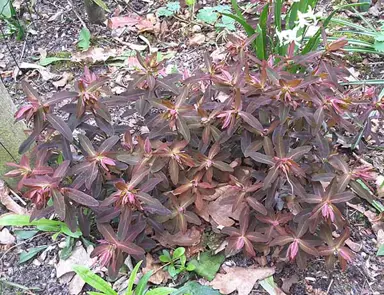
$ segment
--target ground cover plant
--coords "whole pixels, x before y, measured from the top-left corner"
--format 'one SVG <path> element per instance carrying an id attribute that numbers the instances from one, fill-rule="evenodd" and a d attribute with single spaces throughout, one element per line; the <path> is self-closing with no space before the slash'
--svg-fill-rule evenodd
<path id="1" fill-rule="evenodd" d="M 339 84 L 349 76 L 340 58 L 347 43 L 344 39 L 328 42 L 323 32 L 323 45 L 305 55 L 297 54 L 298 45 L 293 41 L 286 44 L 285 54 L 271 53 L 266 60 L 258 59 L 259 53 L 248 48 L 261 35 L 255 34 L 248 39 L 232 38 L 225 59 L 214 62 L 206 55 L 204 66 L 193 74 L 165 74 L 164 61 L 158 62 L 156 53 L 147 57 L 136 55 L 140 64 L 126 92 L 116 96 L 110 94 L 108 77 L 99 77 L 87 68 L 77 82 L 74 90 L 39 97 L 33 87 L 24 82 L 23 87 L 30 103 L 22 107 L 15 115 L 17 120 L 26 119 L 32 127 L 29 137 L 19 151 L 31 153 L 29 157 L 24 156 L 20 164 L 9 164 L 15 168 L 7 176 L 20 178 L 18 189 L 36 205 L 31 219 L 39 219 L 55 213 L 74 233 L 79 227 L 85 239 L 91 235 L 91 228 L 96 223 L 98 244 L 91 256 L 99 257 L 99 263 L 108 267 L 110 277 L 115 278 L 126 257 L 130 255 L 137 261 L 164 239 L 175 245 L 187 246 L 197 244 L 204 229 L 211 227 L 227 236 L 226 254 L 231 255 L 243 251 L 249 257 L 273 255 L 273 261 L 284 259 L 304 267 L 309 257 L 323 256 L 331 268 L 337 259 L 344 270 L 353 259 L 353 254 L 345 244 L 349 236 L 348 224 L 343 213 L 343 205 L 357 196 L 370 200 L 371 196 L 366 194 L 363 185 L 374 179 L 373 170 L 345 157 L 336 144 L 338 134 L 345 132 L 369 136 L 371 115 L 378 116 L 382 113 L 382 99 L 373 88 L 346 89 Z M 110 113 L 117 107 L 126 109 L 126 114 L 135 114 L 137 127 L 146 126 L 150 132 L 142 133 L 139 129 L 115 124 Z M 185 266 L 185 262 L 167 270 L 173 273 Z M 365 142 L 360 138 L 357 145 L 363 151 Z"/>
<path id="2" fill-rule="evenodd" d="M 215 64 L 206 56 L 204 68 L 184 80 L 180 75 L 165 76 L 153 56 L 145 58 L 136 55 L 142 67 L 126 92 L 119 96 L 108 97 L 107 78 L 97 76 L 87 69 L 77 83 L 75 91 L 58 93 L 43 101 L 27 83 L 22 84 L 31 104 L 22 107 L 16 114 L 17 119 L 25 118 L 33 123 L 32 133 L 21 148 L 24 152 L 32 142 L 38 142 L 31 152 L 36 158 L 36 165 L 32 168 L 26 157 L 8 176 L 22 176 L 19 184 L 24 196 L 37 204 L 31 219 L 44 217 L 54 212 L 74 231 L 79 227 L 85 236 L 89 235 L 89 228 L 94 217 L 102 238 L 92 255 L 100 257 L 100 263 L 109 267 L 109 275 L 115 278 L 127 254 L 139 260 L 155 245 L 154 240 L 167 233 L 171 235 L 186 234 L 194 226 L 217 225 L 208 206 L 218 189 L 225 187 L 223 204 L 231 204 L 224 217 L 240 211 L 236 222 L 221 229 L 228 237 L 227 255 L 243 250 L 247 256 L 264 255 L 277 246 L 288 261 L 295 261 L 303 268 L 309 256 L 325 256 L 330 267 L 338 257 L 343 269 L 353 258 L 353 253 L 343 244 L 350 233 L 341 207 L 356 196 L 347 184 L 357 179 L 368 181 L 372 179 L 372 171 L 355 164 L 350 168 L 333 144 L 335 130 L 358 131 L 358 123 L 367 111 L 373 109 L 381 111 L 382 103 L 377 101 L 374 89 L 346 91 L 337 83 L 346 76 L 336 55 L 347 42 L 339 40 L 307 55 L 291 56 L 260 61 L 247 48 L 248 42 L 243 42 L 244 46 L 232 48 L 228 59 Z M 114 106 L 128 106 L 132 101 L 150 133 L 140 134 L 123 126 L 113 126 L 108 108 Z M 67 113 L 66 120 L 53 114 L 54 106 L 59 103 L 61 112 Z M 342 234 L 338 239 L 332 237 L 333 230 Z M 294 74 L 289 70 L 294 66 L 300 67 Z"/>

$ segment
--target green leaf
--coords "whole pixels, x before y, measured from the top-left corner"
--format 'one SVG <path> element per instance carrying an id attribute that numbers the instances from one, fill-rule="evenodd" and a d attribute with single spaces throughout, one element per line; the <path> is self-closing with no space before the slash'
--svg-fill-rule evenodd
<path id="1" fill-rule="evenodd" d="M 80 238 L 78 237 L 82 236 L 82 232 L 78 229 L 77 228 L 76 232 L 72 232 L 66 224 L 62 224 L 61 228 L 61 232 L 68 236 L 75 238 Z"/>
<path id="2" fill-rule="evenodd" d="M 368 11 L 370 7 L 372 2 L 370 1 L 372 0 L 359 0 L 359 3 L 364 4 L 368 4 L 360 7 L 359 6 L 359 10 L 362 12 L 368 12 Z"/>
<path id="3" fill-rule="evenodd" d="M 183 247 L 178 247 L 178 248 L 174 250 L 172 257 L 173 260 L 179 259 L 183 254 L 184 256 L 185 250 L 185 248 Z"/>
<path id="4" fill-rule="evenodd" d="M 374 43 L 374 49 L 378 51 L 379 52 L 384 52 L 384 42 L 376 41 Z"/>
<path id="5" fill-rule="evenodd" d="M 260 60 L 264 60 L 268 59 L 267 52 L 266 36 L 267 28 L 267 21 L 269 10 L 269 4 L 266 4 L 263 9 L 260 15 L 260 18 L 259 23 L 257 27 L 257 31 L 259 34 L 256 38 L 255 40 L 257 49 L 256 52 L 257 55 Z"/>
<path id="6" fill-rule="evenodd" d="M 47 57 L 45 58 L 44 58 L 39 61 L 39 65 L 44 66 L 46 66 L 59 61 L 70 61 L 71 59 L 72 58 L 60 57 Z M 59 161 L 58 164 L 60 164 Z"/>
<path id="7" fill-rule="evenodd" d="M 159 17 L 163 16 L 168 17 L 174 15 L 174 12 L 171 11 L 164 7 L 160 7 L 157 11 L 157 16 Z"/>
<path id="8" fill-rule="evenodd" d="M 259 282 L 262 287 L 269 293 L 267 294 L 274 295 L 278 295 L 276 283 L 275 284 L 273 276 L 271 276 Z"/>
<path id="9" fill-rule="evenodd" d="M 382 85 L 384 84 L 384 80 L 382 79 L 370 79 L 366 80 L 352 81 L 340 83 L 342 85 Z M 0 224 L 1 226 L 1 222 Z"/>
<path id="10" fill-rule="evenodd" d="M 74 239 L 71 237 L 67 236 L 66 238 L 66 242 L 65 247 L 61 250 L 59 255 L 62 260 L 66 260 L 67 259 L 71 256 L 73 249 L 75 242 L 74 244 Z"/>
<path id="11" fill-rule="evenodd" d="M 209 24 L 214 24 L 217 20 L 219 16 L 219 14 L 211 7 L 207 7 L 200 9 L 197 14 L 197 19 Z"/>
<path id="12" fill-rule="evenodd" d="M 169 265 L 168 268 L 168 272 L 171 277 L 176 277 L 178 273 L 178 272 L 175 267 L 174 265 Z"/>
<path id="13" fill-rule="evenodd" d="M 14 230 L 13 232 L 16 237 L 20 240 L 23 240 L 28 239 L 32 237 L 39 232 L 35 230 Z"/>
<path id="14" fill-rule="evenodd" d="M 228 30 L 232 31 L 236 31 L 236 27 L 235 25 L 236 21 L 233 19 L 227 16 L 223 15 L 220 22 L 215 25 L 216 28 L 226 28 Z"/>
<path id="15" fill-rule="evenodd" d="M 73 267 L 73 269 L 76 273 L 78 275 L 88 284 L 94 288 L 106 294 L 107 295 L 119 295 L 112 288 L 109 283 L 97 275 L 92 272 L 89 268 L 79 265 L 77 265 Z"/>
<path id="16" fill-rule="evenodd" d="M 245 19 L 242 14 L 241 10 L 237 2 L 237 0 L 231 0 L 232 7 L 236 14 L 239 18 L 245 21 Z"/>
<path id="17" fill-rule="evenodd" d="M 381 213 L 382 212 L 384 212 L 384 206 L 381 202 L 377 200 L 373 200 L 372 203 L 373 207 Z"/>
<path id="18" fill-rule="evenodd" d="M 195 267 L 194 272 L 200 276 L 208 280 L 209 281 L 213 280 L 216 274 L 219 270 L 221 265 L 224 261 L 225 259 L 225 255 L 223 254 L 211 255 L 211 253 L 209 252 L 204 252 L 200 254 L 200 256 L 199 260 L 195 259 L 190 261 L 187 266 L 193 265 Z"/>
<path id="19" fill-rule="evenodd" d="M 160 261 L 164 263 L 170 262 L 171 260 L 168 256 L 164 255 L 160 255 L 159 258 Z"/>
<path id="20" fill-rule="evenodd" d="M 100 0 L 93 0 L 93 2 L 97 4 L 97 5 L 103 9 L 108 12 L 110 12 L 110 11 L 104 1 Z"/>
<path id="21" fill-rule="evenodd" d="M 204 286 L 194 281 L 189 281 L 191 282 L 188 282 L 182 287 L 170 294 L 171 295 L 186 295 L 184 294 L 193 295 L 222 295 L 218 292 L 220 291 L 215 290 L 208 286 Z"/>
<path id="22" fill-rule="evenodd" d="M 127 289 L 125 293 L 125 295 L 132 295 L 133 293 L 133 285 L 139 269 L 142 263 L 142 261 L 139 261 L 134 268 L 131 273 L 128 281 L 128 285 Z"/>
<path id="23" fill-rule="evenodd" d="M 24 251 L 20 253 L 19 260 L 19 264 L 23 263 L 31 259 L 37 255 L 39 253 L 44 250 L 49 246 L 47 245 L 42 245 L 44 246 L 40 246 L 33 248 L 29 249 L 28 252 Z"/>
<path id="24" fill-rule="evenodd" d="M 255 29 L 248 23 L 244 20 L 240 18 L 236 15 L 225 13 L 221 13 L 225 16 L 229 17 L 233 19 L 242 25 L 247 34 L 248 37 L 250 37 L 255 34 Z"/>
<path id="25" fill-rule="evenodd" d="M 179 11 L 181 9 L 180 4 L 180 2 L 176 1 L 178 2 L 168 2 L 166 6 L 169 11 L 170 9 L 170 11 L 175 13 Z"/>
<path id="26" fill-rule="evenodd" d="M 186 0 L 186 4 L 189 6 L 194 6 L 196 2 L 196 0 Z"/>
<path id="27" fill-rule="evenodd" d="M 12 2 L 9 0 L 0 0 L 0 17 L 9 18 L 13 17 L 12 16 Z"/>
<path id="28" fill-rule="evenodd" d="M 60 232 L 61 228 L 61 226 L 59 225 L 47 225 L 41 224 L 43 225 L 37 225 L 36 228 L 41 231 L 50 232 Z"/>
<path id="29" fill-rule="evenodd" d="M 282 2 L 284 1 L 280 0 L 276 0 L 275 3 L 274 7 L 275 25 L 276 29 L 280 32 L 282 31 L 282 18 L 281 18 Z"/>
<path id="30" fill-rule="evenodd" d="M 30 226 L 35 225 L 37 226 L 42 225 L 61 226 L 61 224 L 65 224 L 63 222 L 52 220 L 47 219 L 43 218 L 30 222 L 30 216 L 24 215 L 12 214 L 8 214 L 10 215 L 1 216 L 0 219 L 0 225 L 5 226 Z"/>
<path id="31" fill-rule="evenodd" d="M 383 244 L 381 245 L 380 245 L 378 250 L 376 254 L 376 256 L 384 256 L 384 244 Z"/>
<path id="32" fill-rule="evenodd" d="M 91 35 L 89 29 L 85 27 L 83 27 L 79 34 L 78 40 L 78 44 L 77 44 L 80 49 L 84 50 L 84 51 L 89 49 L 90 45 Z"/>
<path id="33" fill-rule="evenodd" d="M 145 295 L 168 295 L 172 293 L 174 291 L 178 289 L 166 287 L 159 287 L 157 288 L 153 289 L 145 293 Z"/>
<path id="34" fill-rule="evenodd" d="M 105 293 L 96 292 L 90 291 L 88 291 L 87 294 L 92 295 L 105 295 Z"/>
<path id="35" fill-rule="evenodd" d="M 144 295 L 144 292 L 146 288 L 148 281 L 152 274 L 152 271 L 150 271 L 143 275 L 143 276 L 138 283 L 135 290 L 135 295 Z"/>

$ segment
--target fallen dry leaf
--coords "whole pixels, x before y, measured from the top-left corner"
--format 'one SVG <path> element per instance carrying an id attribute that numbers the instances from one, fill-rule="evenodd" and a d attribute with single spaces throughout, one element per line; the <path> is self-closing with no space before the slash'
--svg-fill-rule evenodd
<path id="1" fill-rule="evenodd" d="M 252 290 L 257 281 L 262 280 L 274 274 L 276 269 L 272 268 L 262 268 L 250 267 L 246 268 L 238 267 L 230 267 L 223 265 L 223 268 L 226 273 L 224 274 L 217 274 L 214 280 L 210 284 L 214 289 L 218 289 L 222 294 L 229 294 L 237 290 L 239 295 L 248 295 Z"/>
<path id="2" fill-rule="evenodd" d="M 68 259 L 64 260 L 60 260 L 58 264 L 56 266 L 56 276 L 59 278 L 65 274 L 71 272 L 73 272 L 73 266 L 76 265 L 81 265 L 90 267 L 94 262 L 95 258 L 91 259 L 90 254 L 93 250 L 93 247 L 91 246 L 86 250 L 81 244 L 81 243 L 76 245 L 71 255 Z"/>
<path id="3" fill-rule="evenodd" d="M 165 247 L 182 246 L 191 246 L 196 245 L 200 242 L 201 238 L 201 232 L 195 227 L 190 228 L 192 229 L 187 230 L 187 232 L 183 234 L 182 232 L 178 232 L 178 233 L 173 235 L 166 231 L 166 232 L 161 235 L 155 237 L 160 243 L 161 245 Z"/>
<path id="4" fill-rule="evenodd" d="M 227 227 L 231 226 L 235 223 L 234 219 L 238 220 L 243 207 L 244 206 L 240 206 L 235 212 L 232 212 L 232 204 L 229 200 L 233 199 L 233 194 L 235 193 L 234 189 L 226 186 L 220 189 L 219 193 L 221 196 L 217 198 L 214 202 L 209 203 L 208 208 L 208 212 L 211 217 L 214 221 L 219 227 Z M 212 198 L 216 197 L 216 192 L 212 197 Z"/>
<path id="5" fill-rule="evenodd" d="M 131 16 L 127 15 L 128 16 L 119 16 L 111 17 L 108 21 L 108 26 L 110 29 L 114 29 L 126 26 L 131 27 L 132 27 L 139 23 L 140 19 L 140 18 L 135 16 Z"/>
<path id="6" fill-rule="evenodd" d="M 200 33 L 196 33 L 198 34 L 194 34 L 189 40 L 189 45 L 192 46 L 196 46 L 201 45 L 205 42 L 206 38 L 204 34 Z"/>
<path id="7" fill-rule="evenodd" d="M 0 244 L 5 245 L 9 245 L 14 244 L 16 240 L 14 236 L 11 234 L 7 228 L 4 228 L 0 233 Z"/>
<path id="8" fill-rule="evenodd" d="M 299 282 L 299 279 L 297 275 L 295 274 L 288 278 L 282 278 L 283 283 L 281 288 L 284 292 L 289 293 L 290 293 L 290 288 L 291 288 L 293 284 L 295 284 Z"/>
<path id="9" fill-rule="evenodd" d="M 64 260 L 60 260 L 56 267 L 56 274 L 57 278 L 65 277 L 67 281 L 72 277 L 71 273 L 74 273 L 73 266 L 78 265 L 82 265 L 87 267 L 91 267 L 93 265 L 97 258 L 91 258 L 90 254 L 93 250 L 93 246 L 89 246 L 86 250 L 79 242 L 75 247 L 71 255 L 68 259 Z M 75 295 L 80 293 L 85 283 L 81 278 L 75 275 L 71 281 L 69 285 L 70 293 L 71 294 Z"/>
<path id="10" fill-rule="evenodd" d="M 152 271 L 153 275 L 149 278 L 149 282 L 150 282 L 157 285 L 167 282 L 167 280 L 170 279 L 169 273 L 159 268 L 163 265 L 154 263 L 154 259 L 149 252 L 146 256 L 146 266 L 142 269 L 143 274 L 148 273 L 146 272 Z"/>
<path id="11" fill-rule="evenodd" d="M 4 182 L 5 181 L 0 180 L 0 203 L 4 205 L 8 210 L 16 214 L 24 215 L 27 214 L 27 210 L 19 205 L 11 198 L 9 190 Z"/>
<path id="12" fill-rule="evenodd" d="M 73 74 L 69 72 L 64 72 L 62 77 L 61 79 L 56 81 L 52 81 L 52 83 L 55 87 L 57 89 L 66 86 L 66 84 L 72 80 L 73 78 Z"/>
<path id="13" fill-rule="evenodd" d="M 71 61 L 76 62 L 94 63 L 99 62 L 104 62 L 110 58 L 110 57 L 114 57 L 118 56 L 118 52 L 116 49 L 100 48 L 91 48 L 86 51 L 81 52 L 77 52 L 72 55 L 72 57 Z"/>
<path id="14" fill-rule="evenodd" d="M 37 70 L 41 75 L 43 80 L 46 81 L 52 80 L 56 80 L 62 76 L 50 72 L 44 67 L 36 64 L 23 62 L 24 63 L 19 64 L 19 68 L 22 69 L 26 69 Z"/>

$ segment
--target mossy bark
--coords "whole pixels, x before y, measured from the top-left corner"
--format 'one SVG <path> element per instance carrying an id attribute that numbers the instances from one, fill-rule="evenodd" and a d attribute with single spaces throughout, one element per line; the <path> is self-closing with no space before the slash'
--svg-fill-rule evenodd
<path id="1" fill-rule="evenodd" d="M 105 20 L 105 13 L 103 9 L 95 3 L 94 2 L 93 0 L 84 0 L 85 7 L 89 22 L 95 24 L 102 24 Z"/>
<path id="2" fill-rule="evenodd" d="M 18 151 L 20 144 L 27 138 L 24 132 L 25 126 L 22 122 L 15 123 L 14 114 L 16 112 L 16 108 L 4 85 L 0 79 L 0 103 L 1 107 L 0 124 L 0 178 L 3 178 L 4 173 L 10 169 L 4 165 L 6 164 L 4 163 L 18 161 L 20 158 Z M 8 183 L 12 184 L 13 181 L 9 179 L 5 179 Z"/>

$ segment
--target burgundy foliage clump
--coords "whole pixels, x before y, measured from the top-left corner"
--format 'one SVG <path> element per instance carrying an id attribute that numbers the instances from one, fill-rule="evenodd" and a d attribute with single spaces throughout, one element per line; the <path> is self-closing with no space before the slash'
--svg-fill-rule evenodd
<path id="1" fill-rule="evenodd" d="M 355 89 L 346 91 L 340 84 L 348 75 L 338 57 L 346 41 L 336 41 L 306 55 L 281 57 L 275 56 L 261 62 L 247 48 L 251 38 L 221 61 L 215 62 L 205 55 L 205 65 L 188 78 L 178 74 L 165 74 L 163 62 L 157 62 L 155 54 L 143 59 L 138 53 L 137 58 L 141 65 L 123 94 L 116 96 L 111 94 L 106 77 L 99 77 L 86 68 L 84 76 L 77 81 L 74 91 L 63 91 L 43 100 L 29 84 L 22 83 L 29 102 L 15 114 L 17 120 L 25 119 L 33 124 L 30 135 L 20 148 L 22 154 L 33 146 L 30 157 L 23 156 L 20 165 L 9 164 L 16 168 L 7 174 L 12 177 L 20 177 L 19 190 L 35 204 L 32 219 L 55 213 L 75 231 L 79 226 L 84 235 L 89 235 L 92 222 L 97 224 L 99 242 L 92 255 L 100 258 L 100 264 L 108 266 L 111 277 L 116 276 L 127 254 L 138 260 L 156 246 L 156 242 L 186 246 L 199 243 L 201 232 L 208 226 L 228 236 L 227 255 L 243 251 L 247 256 L 266 255 L 272 251 L 304 268 L 310 256 L 323 256 L 331 267 L 338 258 L 343 269 L 354 257 L 345 244 L 350 232 L 343 211 L 343 205 L 358 195 L 370 199 L 361 184 L 372 180 L 373 171 L 366 167 L 361 167 L 340 153 L 336 134 L 369 134 L 371 114 L 382 115 L 384 102 L 378 98 L 374 90 Z M 115 124 L 111 115 L 116 108 L 125 110 L 123 116 L 135 115 L 137 126 L 133 127 Z M 139 133 L 143 126 L 148 127 L 149 133 Z M 359 140 L 359 148 L 364 149 L 364 140 Z M 218 201 L 221 208 L 216 212 Z"/>

